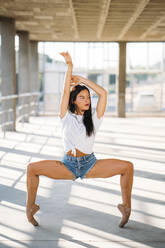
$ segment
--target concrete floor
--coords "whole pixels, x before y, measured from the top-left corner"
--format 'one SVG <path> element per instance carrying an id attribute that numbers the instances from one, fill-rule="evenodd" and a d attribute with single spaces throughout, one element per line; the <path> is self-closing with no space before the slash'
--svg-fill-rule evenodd
<path id="1" fill-rule="evenodd" d="M 105 117 L 96 138 L 94 149 L 97 158 L 116 158 L 130 161 L 134 163 L 135 172 L 132 196 L 132 212 L 131 217 L 124 229 L 118 227 L 121 217 L 120 213 L 117 208 L 117 204 L 121 202 L 120 179 L 119 175 L 109 178 L 103 179 L 99 178 L 95 179 L 79 179 L 75 181 L 65 180 L 54 180 L 41 176 L 36 203 L 40 204 L 40 210 L 36 215 L 36 219 L 40 222 L 40 227 L 34 227 L 27 222 L 25 213 L 26 193 L 26 167 L 29 162 L 47 159 L 60 160 L 63 153 L 63 148 L 61 138 L 61 126 L 57 117 L 30 117 L 30 123 L 18 123 L 17 128 L 17 132 L 7 132 L 4 139 L 2 132 L 0 135 L 0 248 L 19 247 L 47 248 L 51 247 L 66 248 L 80 248 L 84 247 L 91 248 L 117 248 L 134 247 L 147 248 L 152 247 L 156 248 L 165 247 L 165 195 L 164 191 L 165 173 L 165 118 L 121 118 Z"/>

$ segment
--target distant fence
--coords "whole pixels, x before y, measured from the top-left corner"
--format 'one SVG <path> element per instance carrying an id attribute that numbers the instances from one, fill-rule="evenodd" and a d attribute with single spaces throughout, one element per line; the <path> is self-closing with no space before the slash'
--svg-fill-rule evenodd
<path id="1" fill-rule="evenodd" d="M 36 114 L 34 115 L 38 115 L 39 100 L 41 93 L 39 92 L 32 92 L 30 93 L 25 93 L 17 95 L 15 94 L 16 95 L 1 96 L 0 99 L 1 106 L 0 113 L 0 127 L 1 131 L 3 131 L 5 136 L 5 130 L 6 132 L 8 126 L 10 126 L 11 130 L 11 131 L 15 131 L 16 123 L 20 121 L 23 122 L 25 121 L 25 118 L 28 119 L 30 115 Z M 8 102 L 12 102 L 13 107 L 6 107 L 4 108 L 5 105 L 3 104 Z"/>

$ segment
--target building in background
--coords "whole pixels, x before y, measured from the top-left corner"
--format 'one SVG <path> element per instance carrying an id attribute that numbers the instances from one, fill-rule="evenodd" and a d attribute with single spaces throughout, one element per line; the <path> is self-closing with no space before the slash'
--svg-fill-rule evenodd
<path id="1" fill-rule="evenodd" d="M 153 46 L 149 43 L 143 43 L 147 46 L 143 48 L 143 55 L 137 64 L 131 57 L 131 54 L 138 57 L 138 49 L 142 44 L 127 43 L 127 54 L 128 52 L 127 60 L 126 93 L 126 112 L 159 112 L 165 110 L 165 64 L 164 49 L 165 45 L 163 42 L 155 44 L 155 50 L 161 43 L 162 50 L 159 49 L 159 54 L 157 51 L 157 62 L 152 62 L 152 57 L 156 55 L 150 53 L 153 52 Z M 117 43 L 108 42 L 96 43 L 88 42 L 90 43 L 71 43 L 69 48 L 73 55 L 74 66 L 73 69 L 73 74 L 78 74 L 88 78 L 104 87 L 108 92 L 108 101 L 106 111 L 110 113 L 116 111 L 116 105 L 117 93 L 116 88 L 118 77 L 118 47 Z M 59 106 L 64 83 L 65 75 L 67 68 L 64 62 L 47 55 L 40 54 L 41 89 L 43 90 L 43 111 L 51 113 L 57 113 L 59 110 Z M 91 90 L 93 108 L 96 107 L 98 96 Z M 54 47 L 58 49 L 58 45 L 55 43 Z M 82 55 L 78 52 L 81 50 L 83 51 Z M 66 42 L 63 47 L 67 47 Z M 48 46 L 49 42 L 45 45 Z"/>
<path id="2" fill-rule="evenodd" d="M 143 44 L 137 43 L 127 43 L 127 58 L 126 91 L 126 112 L 160 112 L 165 111 L 165 42 L 153 43 L 145 42 Z M 74 63 L 73 73 L 81 75 L 88 78 L 104 87 L 108 92 L 108 101 L 106 111 L 110 113 L 116 111 L 116 101 L 117 97 L 116 88 L 118 77 L 118 44 L 113 42 L 76 42 L 74 43 L 70 42 L 69 51 L 71 51 Z M 42 52 L 40 48 L 39 55 L 40 90 L 41 94 L 40 99 L 40 110 L 50 114 L 58 113 L 62 90 L 63 90 L 65 75 L 67 68 L 65 63 L 57 57 L 51 56 L 51 53 L 46 51 Z M 18 94 L 18 73 L 19 45 L 16 41 L 16 91 Z M 91 90 L 93 108 L 96 107 L 98 96 Z M 68 43 L 57 42 L 59 43 L 54 43 L 54 48 L 60 49 L 58 46 L 68 47 Z M 143 45 L 143 52 L 141 58 L 138 57 L 138 50 Z M 50 47 L 50 43 L 45 43 L 40 42 L 39 47 L 43 46 Z M 157 57 L 156 63 L 152 62 L 154 56 Z M 1 55 L 0 53 L 0 76 L 1 74 Z M 0 77 L 0 96 L 1 94 L 1 75 Z"/>

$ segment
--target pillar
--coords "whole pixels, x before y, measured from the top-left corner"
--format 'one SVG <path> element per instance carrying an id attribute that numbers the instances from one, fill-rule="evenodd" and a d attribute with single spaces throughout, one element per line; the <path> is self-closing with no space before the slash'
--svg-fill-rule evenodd
<path id="1" fill-rule="evenodd" d="M 15 46 L 15 21 L 13 18 L 1 17 L 0 16 L 0 20 L 1 42 L 1 58 L 2 79 L 2 96 L 6 96 L 16 94 L 16 77 Z M 13 100 L 8 100 L 2 101 L 2 111 L 5 111 L 3 115 L 3 122 L 13 121 L 5 127 L 1 128 L 5 131 L 15 131 L 16 129 L 16 99 L 11 99 Z M 12 110 L 9 113 L 8 110 Z"/>
<path id="2" fill-rule="evenodd" d="M 19 94 L 28 93 L 30 93 L 30 83 L 29 57 L 30 48 L 29 41 L 29 33 L 26 31 L 20 31 L 18 32 L 19 38 L 19 67 L 18 84 L 18 88 Z M 19 100 L 19 108 L 22 104 L 23 106 L 21 107 L 23 107 L 20 112 L 21 115 L 26 115 L 21 119 L 26 122 L 30 121 L 29 120 L 30 108 L 30 97 L 26 97 L 20 97 Z"/>
<path id="3" fill-rule="evenodd" d="M 32 93 L 35 92 L 40 92 L 40 88 L 39 73 L 38 56 L 38 42 L 36 41 L 30 41 L 30 90 Z M 40 95 L 36 95 L 32 97 L 33 105 L 34 108 L 33 109 L 36 115 L 38 114 L 38 109 L 37 105 L 39 100 Z"/>
<path id="4" fill-rule="evenodd" d="M 39 90 L 39 79 L 38 62 L 38 42 L 36 41 L 30 41 L 30 90 L 31 92 L 35 91 L 33 92 L 38 92 Z"/>
<path id="5" fill-rule="evenodd" d="M 125 117 L 125 98 L 126 80 L 126 42 L 119 42 L 119 73 L 117 85 L 117 117 Z"/>
<path id="6" fill-rule="evenodd" d="M 104 87 L 107 91 L 108 93 L 107 101 L 106 110 L 110 111 L 109 110 L 110 106 L 109 99 L 109 70 L 104 70 L 104 75 L 103 73 L 104 81 L 103 79 L 104 83 Z"/>

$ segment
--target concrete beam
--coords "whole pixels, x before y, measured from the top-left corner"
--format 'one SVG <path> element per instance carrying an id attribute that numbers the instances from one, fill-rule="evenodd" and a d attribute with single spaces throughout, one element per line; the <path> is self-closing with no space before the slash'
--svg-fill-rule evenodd
<path id="1" fill-rule="evenodd" d="M 119 42 L 119 74 L 117 84 L 117 116 L 120 117 L 125 117 L 125 97 L 126 79 L 126 42 Z"/>
<path id="2" fill-rule="evenodd" d="M 15 47 L 15 21 L 13 18 L 1 17 L 0 16 L 0 21 L 1 43 L 1 56 L 2 82 L 2 96 L 6 96 L 16 94 L 16 76 Z M 11 99 L 13 100 L 7 100 L 2 102 L 2 110 L 5 111 L 3 115 L 3 122 L 14 121 L 1 129 L 9 131 L 15 131 L 16 129 L 16 98 L 15 100 Z M 11 112 L 8 112 L 10 108 Z"/>

